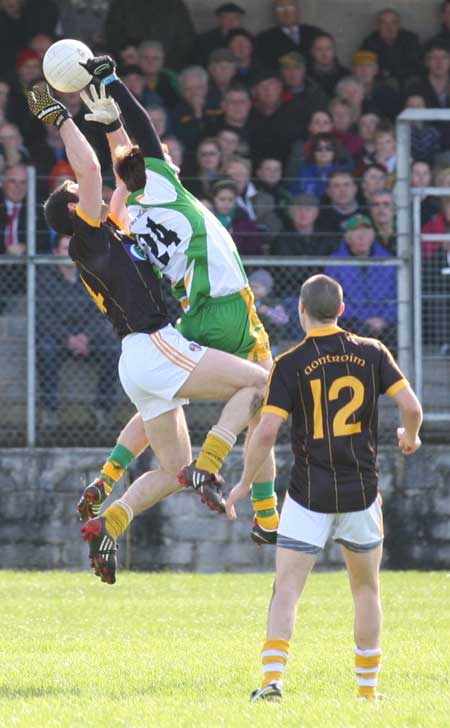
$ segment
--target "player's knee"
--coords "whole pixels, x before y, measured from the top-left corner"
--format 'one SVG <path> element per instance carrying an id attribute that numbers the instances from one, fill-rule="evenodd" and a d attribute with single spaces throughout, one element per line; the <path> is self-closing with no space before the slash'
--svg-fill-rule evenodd
<path id="1" fill-rule="evenodd" d="M 250 415 L 252 419 L 259 413 L 262 407 L 264 400 L 264 395 L 262 391 L 258 390 L 254 393 L 251 401 L 250 410 Z"/>

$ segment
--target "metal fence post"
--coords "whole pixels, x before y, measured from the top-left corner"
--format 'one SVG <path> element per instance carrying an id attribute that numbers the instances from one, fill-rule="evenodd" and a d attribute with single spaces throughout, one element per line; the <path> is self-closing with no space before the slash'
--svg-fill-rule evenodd
<path id="1" fill-rule="evenodd" d="M 36 271 L 34 258 L 36 251 L 36 170 L 32 167 L 27 167 L 27 447 L 34 447 L 36 440 L 36 388 L 35 365 L 35 328 L 36 298 L 35 294 L 36 288 L 35 282 Z"/>
<path id="2" fill-rule="evenodd" d="M 413 196 L 413 267 L 414 297 L 415 301 L 414 310 L 414 373 L 415 391 L 420 401 L 423 401 L 423 353 L 422 330 L 422 284 L 421 229 L 421 198 L 418 193 Z"/>
<path id="3" fill-rule="evenodd" d="M 411 288 L 411 276 L 409 263 L 411 259 L 411 231 L 410 214 L 411 210 L 410 197 L 410 125 L 400 115 L 397 120 L 396 128 L 397 142 L 397 180 L 396 185 L 397 207 L 397 255 L 404 261 L 398 272 L 398 360 L 401 368 L 407 376 L 411 377 L 412 350 L 411 352 L 413 298 Z"/>

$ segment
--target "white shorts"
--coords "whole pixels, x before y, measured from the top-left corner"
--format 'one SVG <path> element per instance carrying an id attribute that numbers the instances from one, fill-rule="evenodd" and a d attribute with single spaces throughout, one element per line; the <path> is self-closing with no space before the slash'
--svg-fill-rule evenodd
<path id="1" fill-rule="evenodd" d="M 370 507 L 364 510 L 346 513 L 323 513 L 310 510 L 301 505 L 287 495 L 282 510 L 278 529 L 277 546 L 313 554 L 318 553 L 325 545 L 331 533 L 333 540 L 340 543 L 350 550 L 357 552 L 367 552 L 379 546 L 383 540 L 383 522 L 381 506 L 381 495 L 377 497 Z"/>
<path id="2" fill-rule="evenodd" d="M 119 377 L 124 390 L 141 415 L 144 421 L 153 419 L 166 412 L 188 403 L 187 399 L 177 398 L 175 396 L 206 352 L 207 348 L 186 339 L 172 325 L 168 325 L 153 334 L 137 333 L 129 334 L 122 341 L 122 352 L 119 362 Z"/>

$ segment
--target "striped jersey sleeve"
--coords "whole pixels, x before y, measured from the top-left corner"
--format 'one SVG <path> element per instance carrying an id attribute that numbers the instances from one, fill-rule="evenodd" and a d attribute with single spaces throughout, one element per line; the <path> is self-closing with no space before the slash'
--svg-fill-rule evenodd
<path id="1" fill-rule="evenodd" d="M 388 348 L 382 344 L 381 345 L 380 378 L 380 394 L 386 394 L 391 397 L 409 385 L 408 381 L 395 360 Z"/>

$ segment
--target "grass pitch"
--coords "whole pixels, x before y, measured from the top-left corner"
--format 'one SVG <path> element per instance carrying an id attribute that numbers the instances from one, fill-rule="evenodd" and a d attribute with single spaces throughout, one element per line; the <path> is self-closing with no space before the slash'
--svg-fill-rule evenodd
<path id="1" fill-rule="evenodd" d="M 384 573 L 382 577 L 385 616 L 383 668 L 380 687 L 386 698 L 380 706 L 357 702 L 353 668 L 352 609 L 345 573 L 312 574 L 301 603 L 284 686 L 284 703 L 248 705 L 248 695 L 260 682 L 259 652 L 264 636 L 265 617 L 271 590 L 272 575 L 120 574 L 116 586 L 103 585 L 88 573 L 33 573 L 0 571 L 0 724 L 2 728 L 86 727 L 237 728 L 304 728 L 449 728 L 450 720 L 450 575 L 443 573 Z"/>

